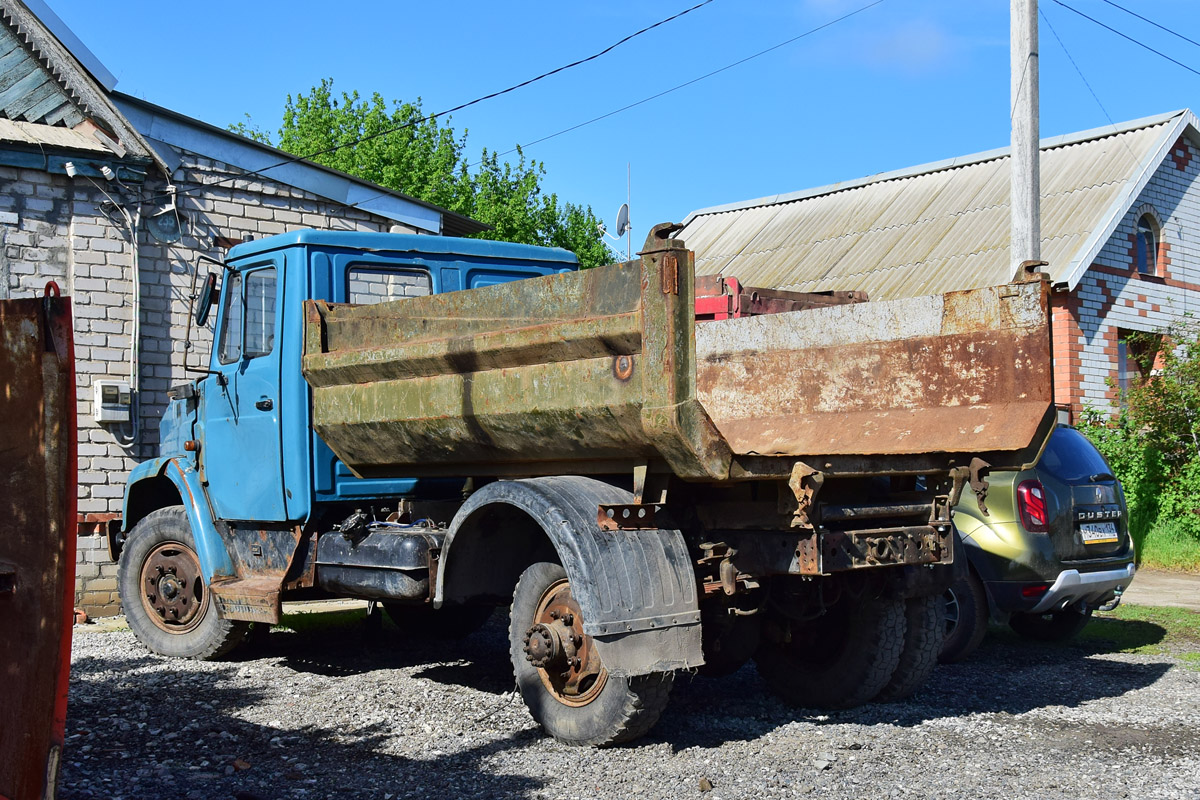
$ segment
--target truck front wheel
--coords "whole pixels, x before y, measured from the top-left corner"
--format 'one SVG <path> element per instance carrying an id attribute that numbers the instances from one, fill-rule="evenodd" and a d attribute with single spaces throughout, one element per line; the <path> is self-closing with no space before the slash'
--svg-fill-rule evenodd
<path id="1" fill-rule="evenodd" d="M 762 642 L 755 656 L 757 668 L 772 691 L 793 705 L 812 708 L 847 708 L 867 703 L 883 690 L 897 669 L 904 646 L 907 626 L 903 601 L 886 598 L 845 596 L 815 619 L 802 622 L 779 617 L 767 621 Z"/>
<path id="2" fill-rule="evenodd" d="M 218 613 L 202 573 L 189 523 L 181 505 L 152 511 L 133 528 L 121 553 L 118 574 L 121 599 L 128 624 L 139 640 L 153 652 L 167 656 L 211 660 L 229 654 L 245 637 L 249 624 L 222 619 Z"/>
<path id="3" fill-rule="evenodd" d="M 650 730 L 665 708 L 673 679 L 672 672 L 629 677 L 614 676 L 605 669 L 591 636 L 583 634 L 583 619 L 562 566 L 542 561 L 525 569 L 516 586 L 510 619 L 510 655 L 519 691 L 533 718 L 552 736 L 565 744 L 601 746 L 632 741 Z"/>

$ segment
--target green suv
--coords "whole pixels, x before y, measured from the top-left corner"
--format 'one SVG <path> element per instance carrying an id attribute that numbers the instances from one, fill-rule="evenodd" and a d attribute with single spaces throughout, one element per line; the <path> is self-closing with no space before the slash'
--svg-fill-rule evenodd
<path id="1" fill-rule="evenodd" d="M 1056 427 L 1035 468 L 1017 472 L 993 472 L 987 475 L 988 488 L 982 504 L 968 487 L 954 509 L 954 519 L 967 564 L 946 594 L 947 635 L 938 660 L 947 663 L 964 658 L 980 645 L 989 620 L 1007 624 L 1021 636 L 1046 641 L 1068 639 L 1080 631 L 1096 608 L 1114 608 L 1135 574 L 1134 551 L 1128 532 L 1128 516 L 1122 488 L 1103 457 L 1081 433 L 1066 425 Z"/>

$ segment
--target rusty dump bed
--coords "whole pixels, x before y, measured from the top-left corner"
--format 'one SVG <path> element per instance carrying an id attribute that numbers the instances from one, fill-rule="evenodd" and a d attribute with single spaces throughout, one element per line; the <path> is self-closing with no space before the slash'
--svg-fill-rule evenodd
<path id="1" fill-rule="evenodd" d="M 693 258 L 680 241 L 652 235 L 640 261 L 459 292 L 358 307 L 310 301 L 306 310 L 305 375 L 313 389 L 314 427 L 340 458 L 361 476 L 498 475 L 614 472 L 644 461 L 689 479 L 718 481 L 785 475 L 801 459 L 828 473 L 877 474 L 950 469 L 980 455 L 997 467 L 1032 461 L 1053 419 L 1047 287 L 1041 281 L 890 302 L 865 302 L 695 323 Z"/>

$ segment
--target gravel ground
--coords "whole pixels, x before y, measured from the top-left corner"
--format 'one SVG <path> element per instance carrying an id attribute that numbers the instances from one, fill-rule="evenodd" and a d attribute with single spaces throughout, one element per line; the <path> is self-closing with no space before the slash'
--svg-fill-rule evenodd
<path id="1" fill-rule="evenodd" d="M 1200 673 L 1195 662 L 1177 657 L 1112 654 L 1093 641 L 1052 648 L 994 636 L 967 663 L 940 667 L 926 687 L 911 700 L 824 715 L 784 707 L 771 697 L 751 666 L 720 680 L 680 675 L 667 711 L 651 734 L 630 746 L 605 750 L 569 748 L 544 737 L 512 693 L 503 615 L 498 614 L 483 630 L 461 643 L 406 642 L 390 627 L 369 638 L 358 620 L 318 632 L 275 631 L 230 662 L 206 663 L 163 659 L 148 653 L 129 632 L 76 628 L 65 760 L 59 786 L 63 798 L 525 798 L 842 798 L 1200 798 Z M 1153 624 L 1131 622 L 1153 640 Z"/>

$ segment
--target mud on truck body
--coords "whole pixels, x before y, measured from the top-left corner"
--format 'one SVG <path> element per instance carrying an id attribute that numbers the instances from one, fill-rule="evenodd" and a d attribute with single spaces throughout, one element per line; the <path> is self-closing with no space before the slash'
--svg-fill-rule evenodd
<path id="1" fill-rule="evenodd" d="M 176 389 L 162 425 L 162 454 L 131 474 L 124 503 L 121 589 L 131 628 L 156 653 L 199 658 L 221 657 L 244 638 L 248 625 L 277 623 L 284 598 L 320 595 L 378 600 L 401 629 L 414 635 L 462 635 L 481 625 L 497 606 L 510 607 L 510 665 L 531 714 L 552 736 L 575 745 L 629 741 L 650 729 L 664 708 L 675 670 L 729 673 L 752 659 L 771 688 L 791 704 L 834 708 L 905 696 L 920 686 L 934 666 L 943 633 L 941 596 L 954 566 L 950 508 L 966 485 L 985 491 L 986 468 L 1032 463 L 1053 424 L 1046 283 L 1034 273 L 1000 287 L 880 303 L 849 293 L 831 296 L 750 291 L 728 279 L 704 279 L 697 297 L 692 254 L 659 225 L 636 260 L 579 272 L 566 251 L 489 242 L 384 234 L 300 232 L 240 245 L 229 253 L 208 374 Z M 374 304 L 358 303 L 369 283 L 420 283 L 428 294 Z"/>

